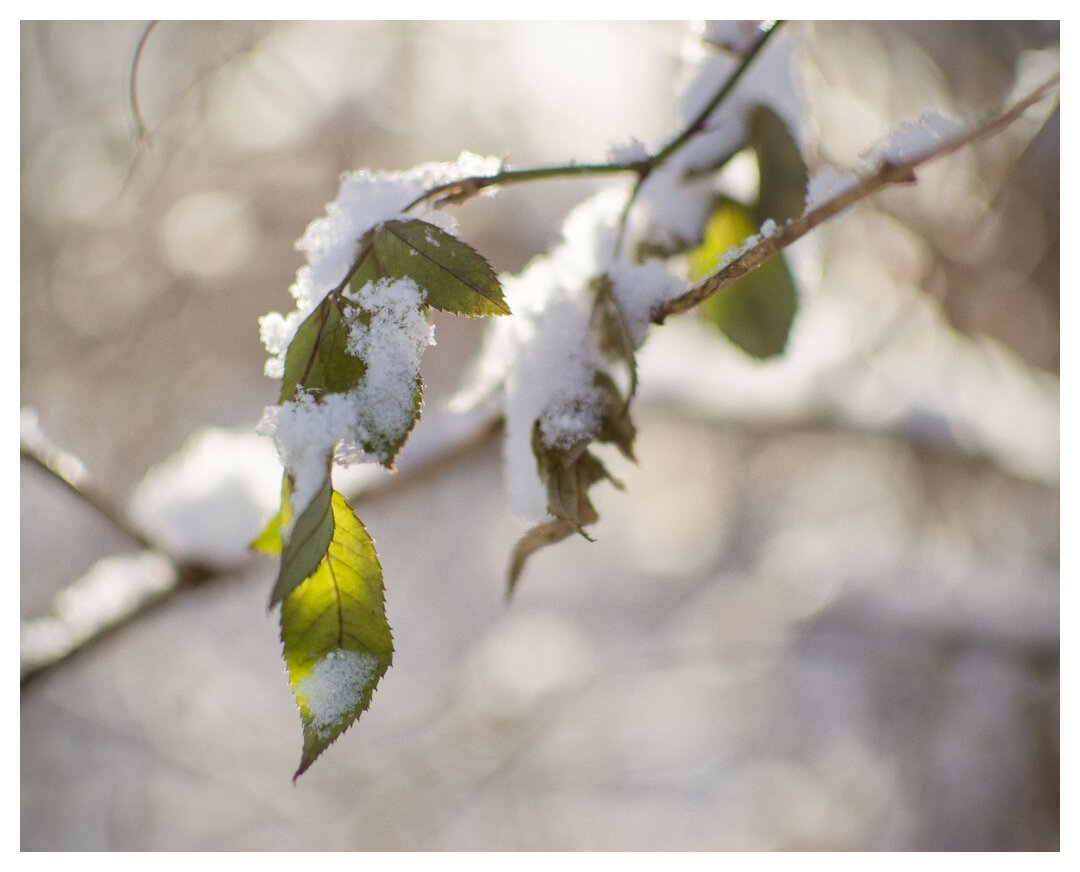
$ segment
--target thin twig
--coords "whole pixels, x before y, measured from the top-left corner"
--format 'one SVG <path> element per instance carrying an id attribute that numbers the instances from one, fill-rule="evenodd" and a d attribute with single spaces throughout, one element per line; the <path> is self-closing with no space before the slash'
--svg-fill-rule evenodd
<path id="1" fill-rule="evenodd" d="M 139 147 L 150 138 L 147 129 L 141 110 L 138 97 L 137 84 L 138 74 L 144 49 L 150 35 L 159 22 L 155 20 L 148 23 L 138 41 L 130 68 L 128 93 L 129 97 L 129 103 L 136 129 L 137 141 Z"/>
<path id="2" fill-rule="evenodd" d="M 863 199 L 887 187 L 916 182 L 915 169 L 973 143 L 1009 125 L 1029 108 L 1043 99 L 1059 86 L 1059 74 L 1055 75 L 1011 107 L 992 117 L 983 123 L 929 151 L 910 159 L 901 161 L 883 160 L 874 172 L 826 202 L 781 227 L 774 233 L 750 247 L 703 281 L 683 294 L 668 301 L 653 311 L 652 322 L 660 324 L 671 315 L 688 311 L 764 263 L 776 254 L 826 221 Z"/>
<path id="3" fill-rule="evenodd" d="M 649 160 L 652 170 L 663 163 L 692 137 L 702 131 L 715 110 L 721 106 L 741 80 L 748 69 L 773 35 L 780 30 L 784 22 L 779 20 L 774 22 L 753 45 L 714 96 L 699 112 L 686 128 L 677 135 Z"/>
<path id="4" fill-rule="evenodd" d="M 145 549 L 161 550 L 158 545 L 150 540 L 140 531 L 123 510 L 108 497 L 90 474 L 85 465 L 78 457 L 63 450 L 54 444 L 38 426 L 36 414 L 28 407 L 21 411 L 20 456 L 31 462 L 58 481 L 134 543 Z"/>
<path id="5" fill-rule="evenodd" d="M 437 185 L 421 194 L 401 210 L 406 212 L 425 202 L 432 201 L 436 206 L 461 203 L 490 187 L 555 178 L 580 177 L 617 174 L 631 172 L 638 176 L 635 193 L 644 178 L 664 163 L 691 138 L 703 129 L 709 118 L 728 96 L 772 35 L 777 32 L 783 22 L 777 20 L 759 39 L 717 92 L 688 125 L 654 154 L 640 160 L 630 161 L 581 164 L 575 162 L 538 168 L 506 170 L 487 176 L 473 176 Z"/>
<path id="6" fill-rule="evenodd" d="M 427 201 L 433 201 L 436 206 L 461 203 L 490 187 L 502 185 L 555 178 L 582 177 L 617 174 L 627 172 L 640 172 L 646 161 L 581 164 L 575 162 L 538 168 L 504 170 L 488 176 L 473 176 L 441 184 L 429 189 L 410 202 L 402 211 L 406 212 Z"/>
<path id="7" fill-rule="evenodd" d="M 645 181 L 652 172 L 666 161 L 695 135 L 703 130 L 711 117 L 733 91 L 770 38 L 780 29 L 784 22 L 777 20 L 770 26 L 750 49 L 714 95 L 684 129 L 645 162 L 646 166 L 640 173 L 620 214 L 615 247 L 616 256 L 621 252 L 631 211 Z"/>

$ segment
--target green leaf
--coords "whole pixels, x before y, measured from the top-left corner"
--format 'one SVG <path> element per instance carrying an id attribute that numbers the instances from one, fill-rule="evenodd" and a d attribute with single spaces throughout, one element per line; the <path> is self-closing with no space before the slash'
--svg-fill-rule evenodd
<path id="1" fill-rule="evenodd" d="M 783 354 L 797 309 L 797 294 L 794 281 L 783 254 L 778 254 L 758 268 L 703 302 L 699 308 L 702 315 L 740 349 L 759 360 Z M 758 229 L 750 210 L 735 201 L 722 199 L 706 225 L 702 245 L 690 254 L 690 279 L 697 281 L 714 271 L 720 258 L 733 246 L 738 246 Z"/>
<path id="2" fill-rule="evenodd" d="M 332 492 L 328 468 L 327 477 L 313 499 L 297 518 L 296 522 L 283 547 L 278 577 L 271 594 L 270 607 L 282 600 L 314 572 L 327 552 L 335 532 L 335 514 L 330 506 Z M 287 488 L 284 492 L 280 516 L 285 519 L 278 529 L 283 529 L 287 524 L 290 511 L 290 497 Z"/>
<path id="3" fill-rule="evenodd" d="M 365 263 L 365 271 L 352 283 L 355 288 L 363 287 L 360 279 L 369 280 L 369 269 L 379 277 L 392 278 L 411 278 L 426 294 L 426 303 L 438 309 L 467 316 L 510 315 L 497 275 L 483 256 L 470 246 L 432 224 L 419 220 L 387 221 L 375 230 L 371 246 L 370 267 Z"/>
<path id="4" fill-rule="evenodd" d="M 759 226 L 769 219 L 781 224 L 801 216 L 805 209 L 805 197 L 808 180 L 808 171 L 799 148 L 782 119 L 772 110 L 764 106 L 757 106 L 752 112 L 749 123 L 750 141 L 757 157 L 760 181 L 758 203 L 754 213 Z"/>
<path id="5" fill-rule="evenodd" d="M 348 352 L 349 328 L 345 314 L 350 303 L 335 295 L 328 295 L 300 325 L 286 352 L 282 385 L 279 404 L 294 400 L 298 387 L 316 395 L 349 391 L 358 384 L 366 369 L 363 361 Z"/>
<path id="6" fill-rule="evenodd" d="M 283 600 L 281 614 L 281 638 L 289 680 L 299 706 L 303 728 L 303 752 L 294 780 L 309 767 L 317 757 L 368 708 L 376 685 L 391 664 L 393 652 L 392 634 L 385 614 L 382 572 L 374 546 L 365 528 L 339 493 L 332 493 L 334 533 L 326 553 L 312 574 Z"/>

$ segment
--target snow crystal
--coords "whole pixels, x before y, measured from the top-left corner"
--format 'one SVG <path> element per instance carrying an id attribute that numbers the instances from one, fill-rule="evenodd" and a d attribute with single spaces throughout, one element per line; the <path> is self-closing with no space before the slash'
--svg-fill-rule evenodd
<path id="1" fill-rule="evenodd" d="M 301 706 L 311 720 L 311 727 L 319 736 L 326 736 L 356 705 L 377 674 L 379 664 L 376 657 L 366 652 L 362 653 L 341 649 L 330 650 L 315 666 L 311 673 L 297 684 L 295 691 Z"/>
<path id="2" fill-rule="evenodd" d="M 883 160 L 901 162 L 917 158 L 932 151 L 943 143 L 962 133 L 964 128 L 958 121 L 936 112 L 926 112 L 916 121 L 903 124 L 891 132 L 883 142 L 873 147 L 861 156 L 868 165 L 875 166 Z"/>
<path id="3" fill-rule="evenodd" d="M 810 211 L 815 208 L 842 194 L 854 186 L 858 181 L 858 176 L 852 172 L 842 171 L 832 166 L 825 166 L 809 179 L 806 194 L 806 211 Z"/>

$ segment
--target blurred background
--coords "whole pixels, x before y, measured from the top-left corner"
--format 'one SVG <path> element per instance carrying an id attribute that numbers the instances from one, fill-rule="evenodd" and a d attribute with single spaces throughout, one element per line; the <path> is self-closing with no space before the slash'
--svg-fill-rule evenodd
<path id="1" fill-rule="evenodd" d="M 355 502 L 381 552 L 397 655 L 368 712 L 293 786 L 301 730 L 280 657 L 276 617 L 264 608 L 276 567 L 242 554 L 279 482 L 271 450 L 248 435 L 277 390 L 263 375 L 257 316 L 292 306 L 287 289 L 301 260 L 292 244 L 335 195 L 342 172 L 454 159 L 462 149 L 507 157 L 515 166 L 598 160 L 633 136 L 654 146 L 672 132 L 692 27 L 678 22 L 531 22 L 159 23 L 146 38 L 136 85 L 142 132 L 131 112 L 129 74 L 146 23 L 23 22 L 21 36 L 21 401 L 52 441 L 81 458 L 109 500 L 145 517 L 184 487 L 187 517 L 232 506 L 213 525 L 231 537 L 221 548 L 181 556 L 229 566 L 23 685 L 20 717 L 23 850 L 397 850 L 1054 849 L 1058 846 L 1059 724 L 1059 131 L 1057 113 L 1032 111 L 1003 133 L 926 169 L 916 186 L 886 192 L 818 231 L 792 251 L 803 303 L 785 359 L 754 364 L 689 317 L 654 330 L 642 353 L 638 467 L 618 466 L 627 491 L 597 488 L 597 543 L 571 540 L 535 556 L 511 605 L 503 601 L 505 562 L 524 525 L 509 515 L 497 437 L 479 440 L 441 465 L 385 482 Z M 810 166 L 847 165 L 897 125 L 932 110 L 969 120 L 999 108 L 1022 70 L 1039 69 L 1059 37 L 1057 23 L 789 24 L 786 34 L 808 120 L 804 144 Z M 22 643 L 97 560 L 140 549 L 32 462 L 20 474 Z M 515 271 L 558 239 L 562 215 L 600 183 L 556 181 L 519 186 L 458 209 L 462 234 L 501 271 Z M 417 438 L 432 425 L 482 338 L 483 323 L 441 317 L 424 363 L 428 394 Z M 151 472 L 205 427 L 214 427 L 166 470 Z"/>

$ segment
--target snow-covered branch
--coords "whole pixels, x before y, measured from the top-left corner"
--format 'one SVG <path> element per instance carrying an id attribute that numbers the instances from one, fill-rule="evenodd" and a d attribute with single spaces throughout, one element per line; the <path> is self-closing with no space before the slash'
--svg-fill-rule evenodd
<path id="1" fill-rule="evenodd" d="M 980 124 L 912 157 L 898 158 L 887 147 L 876 169 L 870 174 L 841 184 L 842 190 L 821 204 L 810 208 L 800 217 L 779 227 L 772 233 L 744 248 L 712 275 L 682 294 L 659 305 L 653 312 L 652 320 L 659 325 L 670 315 L 688 311 L 756 269 L 785 248 L 856 203 L 888 187 L 916 183 L 915 169 L 952 153 L 1002 129 L 1024 114 L 1030 108 L 1057 92 L 1060 76 L 1056 74 L 1014 104 Z"/>

